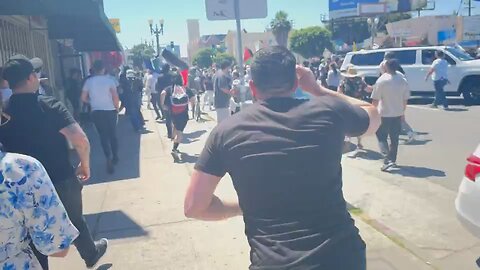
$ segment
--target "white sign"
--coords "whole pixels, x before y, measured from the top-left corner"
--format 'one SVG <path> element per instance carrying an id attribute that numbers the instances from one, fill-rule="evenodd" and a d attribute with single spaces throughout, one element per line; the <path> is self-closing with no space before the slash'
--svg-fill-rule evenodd
<path id="1" fill-rule="evenodd" d="M 480 16 L 472 16 L 468 17 L 464 17 L 463 20 L 463 39 L 464 41 L 471 40 L 480 40 Z"/>
<path id="2" fill-rule="evenodd" d="M 212 21 L 217 20 L 235 20 L 235 0 L 206 0 L 206 7 L 207 19 Z M 238 0 L 239 2 L 240 19 L 253 19 L 266 18 L 268 14 L 267 0 Z"/>

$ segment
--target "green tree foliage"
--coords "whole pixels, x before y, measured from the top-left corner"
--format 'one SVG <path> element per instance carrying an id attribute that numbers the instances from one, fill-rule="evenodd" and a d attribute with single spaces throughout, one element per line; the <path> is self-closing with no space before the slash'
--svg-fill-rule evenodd
<path id="1" fill-rule="evenodd" d="M 306 58 L 317 57 L 322 56 L 325 49 L 333 51 L 333 46 L 331 42 L 331 33 L 326 28 L 317 26 L 310 27 L 292 31 L 293 32 L 290 39 L 290 46 L 293 51 L 301 55 Z"/>
<path id="2" fill-rule="evenodd" d="M 214 53 L 212 49 L 210 48 L 204 48 L 197 52 L 193 59 L 193 64 L 196 65 L 201 68 L 208 68 L 212 66 L 213 62 Z"/>
<path id="3" fill-rule="evenodd" d="M 230 63 L 235 64 L 236 62 L 234 57 L 228 53 L 222 52 L 219 50 L 214 50 L 210 48 L 204 48 L 206 49 L 202 49 L 194 56 L 193 60 L 193 64 L 201 68 L 207 68 L 211 67 L 213 63 L 220 64 L 225 61 L 229 61 Z"/>
<path id="4" fill-rule="evenodd" d="M 280 12 L 277 12 L 274 18 L 270 23 L 270 27 L 278 45 L 282 46 L 287 47 L 288 43 L 288 37 L 289 33 L 292 29 L 293 22 L 292 21 L 288 19 L 288 15 L 287 13 L 283 11 L 278 11 Z"/>
<path id="5" fill-rule="evenodd" d="M 153 47 L 147 44 L 139 44 L 134 46 L 131 50 L 131 58 L 135 67 L 142 68 L 143 66 L 144 60 L 148 60 L 153 58 L 155 54 L 155 51 Z"/>
<path id="6" fill-rule="evenodd" d="M 219 54 L 215 55 L 213 61 L 218 65 L 226 61 L 230 62 L 232 65 L 236 64 L 236 59 L 231 55 L 227 53 L 217 53 Z"/>

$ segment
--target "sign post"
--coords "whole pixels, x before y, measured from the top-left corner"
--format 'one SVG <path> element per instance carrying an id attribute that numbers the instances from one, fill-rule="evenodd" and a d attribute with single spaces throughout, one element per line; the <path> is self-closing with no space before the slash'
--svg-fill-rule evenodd
<path id="1" fill-rule="evenodd" d="M 207 19 L 212 21 L 219 20 L 236 20 L 237 44 L 238 64 L 240 68 L 240 73 L 241 85 L 244 86 L 243 50 L 241 20 L 244 19 L 266 18 L 268 14 L 267 1 L 268 0 L 206 0 L 206 5 Z"/>

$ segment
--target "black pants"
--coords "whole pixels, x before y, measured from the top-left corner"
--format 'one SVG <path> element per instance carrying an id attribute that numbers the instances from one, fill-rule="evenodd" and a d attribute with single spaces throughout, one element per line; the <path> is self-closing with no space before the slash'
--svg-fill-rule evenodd
<path id="1" fill-rule="evenodd" d="M 96 255 L 97 251 L 89 229 L 83 216 L 82 192 L 83 186 L 74 175 L 68 179 L 54 184 L 56 190 L 67 212 L 70 219 L 79 232 L 80 233 L 74 242 L 75 245 L 82 258 L 86 262 L 91 262 Z M 48 257 L 37 251 L 33 244 L 31 244 L 34 253 L 44 270 L 48 270 Z"/>
<path id="2" fill-rule="evenodd" d="M 401 132 L 401 117 L 382 117 L 381 125 L 376 134 L 377 138 L 379 142 L 380 149 L 385 158 L 385 163 L 392 162 L 396 162 L 397 158 L 398 149 L 399 141 L 399 136 Z M 390 146 L 388 143 L 388 137 L 390 137 Z"/>
<path id="3" fill-rule="evenodd" d="M 165 118 L 165 122 L 167 130 L 168 137 L 171 138 L 173 137 L 173 132 L 172 127 L 173 125 L 172 121 L 172 117 L 169 111 L 167 110 L 165 110 L 164 113 Z"/>
<path id="4" fill-rule="evenodd" d="M 152 104 L 157 117 L 157 118 L 161 118 L 163 116 L 160 113 L 161 110 L 160 105 L 160 94 L 158 93 L 152 93 L 151 96 L 151 102 Z"/>
<path id="5" fill-rule="evenodd" d="M 108 160 L 118 157 L 118 141 L 116 131 L 118 117 L 117 110 L 111 111 L 94 111 L 92 114 L 93 121 L 100 137 L 101 143 L 105 156 Z"/>

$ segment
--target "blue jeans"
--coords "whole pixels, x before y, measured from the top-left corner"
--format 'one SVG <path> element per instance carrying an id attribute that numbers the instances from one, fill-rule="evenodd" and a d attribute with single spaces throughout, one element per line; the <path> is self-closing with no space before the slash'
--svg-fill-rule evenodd
<path id="1" fill-rule="evenodd" d="M 126 114 L 129 118 L 131 122 L 134 129 L 136 130 L 140 130 L 145 125 L 144 120 L 141 111 L 141 94 L 139 91 L 138 93 L 134 93 L 128 97 L 125 103 L 128 104 L 124 107 L 126 107 Z"/>
<path id="2" fill-rule="evenodd" d="M 433 105 L 437 106 L 439 105 L 443 105 L 444 108 L 448 108 L 448 101 L 447 101 L 444 89 L 448 82 L 449 81 L 445 79 L 441 79 L 441 80 L 434 81 L 435 93 L 435 98 L 433 104 Z"/>

